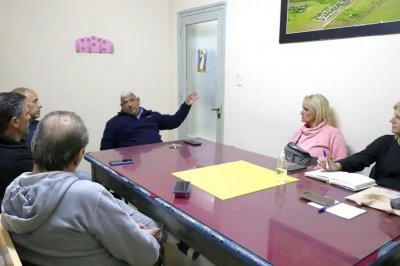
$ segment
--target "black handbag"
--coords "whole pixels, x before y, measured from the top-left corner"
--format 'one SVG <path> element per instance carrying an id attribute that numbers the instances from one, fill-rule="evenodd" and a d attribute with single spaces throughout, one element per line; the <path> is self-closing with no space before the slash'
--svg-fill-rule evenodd
<path id="1" fill-rule="evenodd" d="M 305 166 L 312 166 L 317 164 L 317 157 L 313 157 L 306 151 L 292 142 L 290 142 L 285 146 L 284 151 L 286 160 L 293 163 Z"/>

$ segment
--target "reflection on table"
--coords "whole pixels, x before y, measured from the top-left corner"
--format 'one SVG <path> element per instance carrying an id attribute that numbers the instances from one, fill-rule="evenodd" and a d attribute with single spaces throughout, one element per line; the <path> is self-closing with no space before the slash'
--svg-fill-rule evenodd
<path id="1" fill-rule="evenodd" d="M 92 165 L 93 179 L 120 194 L 146 214 L 162 222 L 172 234 L 186 242 L 214 263 L 218 265 L 280 265 L 310 265 L 324 263 L 324 265 L 351 265 L 356 264 L 388 242 L 400 235 L 400 217 L 390 215 L 377 210 L 364 207 L 368 212 L 351 220 L 347 220 L 329 213 L 318 214 L 316 209 L 307 205 L 305 200 L 299 198 L 298 194 L 304 191 L 311 191 L 325 195 L 351 205 L 355 204 L 343 199 L 352 192 L 305 177 L 302 171 L 290 175 L 300 180 L 293 183 L 259 191 L 226 200 L 222 200 L 192 185 L 191 196 L 187 199 L 175 199 L 172 191 L 177 179 L 172 173 L 195 168 L 242 160 L 270 169 L 275 169 L 276 163 L 275 159 L 222 144 L 201 140 L 202 146 L 190 146 L 181 141 L 154 144 L 88 153 L 85 157 Z M 110 167 L 108 161 L 132 157 L 136 160 L 135 164 Z M 170 148 L 170 144 L 180 144 L 180 147 Z"/>

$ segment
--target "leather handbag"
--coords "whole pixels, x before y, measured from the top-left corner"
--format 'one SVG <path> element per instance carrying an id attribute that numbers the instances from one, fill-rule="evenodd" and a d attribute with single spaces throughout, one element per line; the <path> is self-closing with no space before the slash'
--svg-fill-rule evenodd
<path id="1" fill-rule="evenodd" d="M 285 146 L 284 151 L 286 160 L 293 163 L 305 166 L 312 166 L 317 164 L 317 157 L 313 157 L 306 151 L 292 142 L 290 142 Z"/>

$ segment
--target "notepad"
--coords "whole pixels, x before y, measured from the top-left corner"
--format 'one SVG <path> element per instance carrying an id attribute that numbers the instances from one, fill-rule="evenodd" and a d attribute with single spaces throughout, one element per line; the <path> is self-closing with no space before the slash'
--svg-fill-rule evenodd
<path id="1" fill-rule="evenodd" d="M 327 182 L 354 191 L 358 191 L 370 187 L 375 186 L 376 184 L 375 180 L 364 175 L 356 173 L 350 173 L 342 171 L 332 172 L 328 172 L 321 169 L 305 172 L 305 176 L 313 178 Z"/>
<path id="2" fill-rule="evenodd" d="M 366 212 L 366 210 L 359 208 L 343 203 L 340 203 L 338 204 L 333 206 L 326 209 L 325 213 L 326 212 L 336 215 L 349 220 L 354 218 Z M 315 203 L 313 202 L 309 202 L 308 205 L 312 206 L 318 209 L 322 208 L 324 206 Z M 324 214 L 319 214 L 322 215 Z"/>

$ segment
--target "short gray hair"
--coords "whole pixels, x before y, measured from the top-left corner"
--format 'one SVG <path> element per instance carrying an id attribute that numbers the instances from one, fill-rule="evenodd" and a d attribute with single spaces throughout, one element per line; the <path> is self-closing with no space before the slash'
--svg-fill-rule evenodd
<path id="1" fill-rule="evenodd" d="M 400 101 L 396 103 L 393 108 L 395 109 L 393 110 L 396 110 L 400 108 Z"/>
<path id="2" fill-rule="evenodd" d="M 66 111 L 55 111 L 47 114 L 40 122 L 33 138 L 33 159 L 35 163 L 41 170 L 54 171 L 58 170 L 61 171 L 70 165 L 79 153 L 82 148 L 85 148 L 88 143 L 89 137 L 88 131 L 83 121 L 79 116 L 72 112 Z"/>
<path id="3" fill-rule="evenodd" d="M 123 90 L 120 96 L 121 100 L 123 97 L 129 96 L 127 95 L 132 95 L 136 97 L 137 97 L 132 91 L 128 90 Z"/>
<path id="4" fill-rule="evenodd" d="M 10 121 L 13 117 L 20 117 L 24 111 L 26 97 L 23 95 L 19 93 L 15 92 L 2 92 L 4 93 L 0 93 L 0 133 L 4 133 L 7 129 Z"/>

